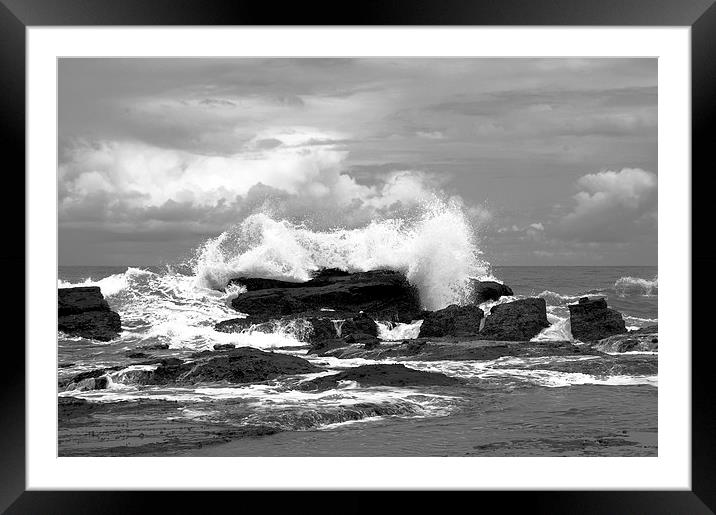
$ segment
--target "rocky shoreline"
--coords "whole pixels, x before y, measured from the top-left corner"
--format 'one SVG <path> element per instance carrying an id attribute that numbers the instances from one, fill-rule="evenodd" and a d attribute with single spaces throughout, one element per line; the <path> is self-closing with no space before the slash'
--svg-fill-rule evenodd
<path id="1" fill-rule="evenodd" d="M 504 357 L 605 356 L 611 352 L 658 351 L 657 327 L 628 332 L 622 314 L 608 307 L 604 298 L 581 298 L 577 304 L 568 305 L 572 332 L 581 342 L 531 340 L 549 326 L 545 300 L 541 298 L 524 298 L 492 305 L 487 313 L 477 304 L 497 301 L 513 293 L 509 287 L 493 281 L 473 282 L 472 303 L 463 306 L 453 305 L 434 311 L 421 310 L 418 293 L 399 272 L 384 270 L 350 273 L 335 269 L 323 269 L 307 282 L 299 283 L 259 278 L 238 278 L 228 281 L 246 289 L 232 301 L 233 308 L 249 316 L 217 322 L 215 330 L 228 333 L 251 331 L 273 332 L 279 327 L 289 327 L 306 345 L 308 355 L 346 359 L 360 358 L 374 360 L 409 358 L 413 360 L 492 360 Z M 60 384 L 61 389 L 104 389 L 121 372 L 121 380 L 146 384 L 192 384 L 198 382 L 244 383 L 266 381 L 282 375 L 304 374 L 323 370 L 300 357 L 248 348 L 234 348 L 233 344 L 217 344 L 213 350 L 193 354 L 187 359 L 170 358 L 137 360 L 152 357 L 142 352 L 127 353 L 132 362 L 124 367 L 86 371 Z M 59 288 L 58 328 L 65 333 L 103 341 L 115 339 L 122 329 L 119 315 L 110 309 L 98 287 Z M 378 322 L 390 325 L 415 322 L 423 320 L 417 338 L 388 342 L 379 338 Z"/>
<path id="2" fill-rule="evenodd" d="M 274 388 L 278 381 L 287 391 L 316 395 L 354 383 L 361 388 L 475 388 L 476 383 L 429 369 L 433 362 L 489 362 L 498 369 L 503 358 L 505 367 L 536 373 L 552 371 L 602 376 L 658 374 L 656 356 L 623 353 L 659 351 L 657 326 L 629 332 L 620 313 L 608 307 L 603 297 L 585 297 L 568 307 L 575 341 L 538 341 L 534 338 L 550 326 L 544 298 L 508 298 L 514 295 L 509 287 L 493 281 L 474 282 L 470 303 L 430 311 L 422 309 L 418 293 L 399 272 L 383 270 L 350 274 L 339 270 L 322 270 L 307 282 L 299 283 L 257 278 L 236 278 L 228 282 L 246 289 L 231 301 L 238 317 L 215 322 L 216 332 L 231 333 L 290 331 L 304 346 L 268 351 L 226 343 L 215 344 L 212 350 L 177 353 L 161 342 L 123 351 L 111 365 L 73 373 L 63 372 L 58 382 L 60 438 L 62 454 L 102 454 L 106 446 L 112 446 L 113 455 L 152 453 L 169 435 L 179 443 L 171 448 L 178 452 L 217 442 L 281 432 L 281 422 L 235 425 L 213 421 L 208 426 L 197 419 L 179 423 L 149 422 L 148 413 L 170 421 L 177 410 L 192 409 L 181 402 L 147 399 L 106 403 L 88 402 L 76 395 L 102 393 L 118 384 L 134 388 L 184 389 L 211 386 Z M 58 329 L 66 334 L 103 342 L 116 340 L 122 331 L 120 315 L 111 310 L 98 287 L 59 288 Z M 409 415 L 409 406 L 392 407 L 371 402 L 333 408 L 321 415 L 323 423 L 350 421 L 373 416 Z M 127 417 L 125 429 L 135 436 L 123 444 L 117 429 L 102 421 L 113 415 Z M 407 327 L 413 327 L 412 338 L 386 339 L 385 328 Z M 217 400 L 210 404 L 224 410 L 242 410 L 240 402 Z M 300 426 L 303 415 L 307 429 L 316 423 L 315 413 L 293 414 Z M 355 366 L 355 359 L 370 361 Z M 423 362 L 428 370 L 414 368 Z M 182 431 L 197 434 L 189 439 Z M 81 433 L 91 427 L 91 436 Z M 95 434 L 96 423 L 103 429 Z"/>

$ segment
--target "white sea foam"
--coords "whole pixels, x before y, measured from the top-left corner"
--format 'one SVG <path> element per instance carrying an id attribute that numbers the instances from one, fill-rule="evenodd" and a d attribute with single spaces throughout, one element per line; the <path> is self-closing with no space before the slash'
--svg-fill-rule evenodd
<path id="1" fill-rule="evenodd" d="M 423 320 L 418 320 L 409 324 L 403 323 L 377 322 L 378 328 L 378 338 L 382 340 L 391 341 L 398 341 L 408 339 L 414 339 L 418 337 Z"/>
<path id="2" fill-rule="evenodd" d="M 239 346 L 249 346 L 263 349 L 304 345 L 301 338 L 306 329 L 298 324 L 277 324 L 274 332 L 268 333 L 250 328 L 240 333 L 224 333 L 215 331 L 213 327 L 216 322 L 240 316 L 230 305 L 230 300 L 245 290 L 241 287 L 229 288 L 223 292 L 197 285 L 195 277 L 179 273 L 170 268 L 159 273 L 130 267 L 122 274 L 116 274 L 97 281 L 88 278 L 77 283 L 61 282 L 62 287 L 86 285 L 99 285 L 112 309 L 116 310 L 121 316 L 123 329 L 120 339 L 132 348 L 146 344 L 167 343 L 171 349 L 209 349 L 216 343 L 225 344 L 229 343 Z"/>
<path id="3" fill-rule="evenodd" d="M 428 309 L 439 309 L 451 304 L 464 302 L 469 294 L 470 278 L 490 278 L 488 263 L 481 259 L 473 228 L 457 203 L 435 202 L 424 207 L 422 214 L 412 219 L 390 219 L 371 222 L 367 227 L 320 232 L 285 220 L 276 220 L 264 214 L 254 214 L 201 247 L 193 263 L 198 285 L 207 288 L 224 288 L 230 278 L 243 275 L 297 281 L 309 280 L 312 272 L 324 267 L 333 267 L 352 272 L 380 269 L 390 269 L 404 272 L 411 283 L 419 289 L 422 304 Z"/>

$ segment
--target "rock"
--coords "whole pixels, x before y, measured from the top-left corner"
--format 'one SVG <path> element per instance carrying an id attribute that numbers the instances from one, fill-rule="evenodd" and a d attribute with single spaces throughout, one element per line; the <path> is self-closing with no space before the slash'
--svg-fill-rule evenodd
<path id="1" fill-rule="evenodd" d="M 519 368 L 529 370 L 546 370 L 570 373 L 577 373 L 605 377 L 618 375 L 639 376 L 658 375 L 658 357 L 653 355 L 630 355 L 618 356 L 602 355 L 595 359 L 554 361 L 533 363 L 494 365 L 503 368 Z"/>
<path id="2" fill-rule="evenodd" d="M 143 359 L 150 358 L 152 357 L 148 354 L 141 352 L 129 352 L 126 354 L 128 358 L 135 359 Z"/>
<path id="3" fill-rule="evenodd" d="M 101 341 L 109 341 L 118 337 L 121 327 L 121 320 L 119 314 L 113 311 L 91 311 L 83 313 L 63 316 L 58 317 L 58 330 L 68 335 L 81 337 Z"/>
<path id="4" fill-rule="evenodd" d="M 480 304 L 489 301 L 497 301 L 503 296 L 512 296 L 514 294 L 510 287 L 495 281 L 473 281 L 473 300 L 474 304 Z"/>
<path id="5" fill-rule="evenodd" d="M 645 333 L 638 331 L 633 331 L 628 333 L 614 335 L 600 340 L 592 344 L 592 347 L 603 352 L 616 352 L 621 353 L 633 351 L 638 351 L 642 352 L 646 351 L 653 352 L 658 351 L 658 338 L 656 334 L 652 333 Z"/>
<path id="6" fill-rule="evenodd" d="M 138 349 L 147 350 L 165 350 L 169 349 L 169 344 L 165 343 L 153 343 L 155 344 L 150 344 L 138 347 L 140 348 Z"/>
<path id="7" fill-rule="evenodd" d="M 253 325 L 258 322 L 253 321 L 251 317 L 245 318 L 236 318 L 223 321 L 219 322 L 213 326 L 216 331 L 227 333 L 235 333 L 240 332 L 247 329 Z"/>
<path id="8" fill-rule="evenodd" d="M 397 344 L 382 343 L 374 348 L 352 345 L 327 344 L 324 348 L 310 351 L 318 356 L 333 357 L 341 359 L 352 359 L 359 358 L 373 360 L 392 359 L 408 357 L 412 360 L 427 361 L 445 361 L 492 360 L 507 356 L 526 357 L 604 355 L 600 351 L 585 345 L 575 345 L 568 341 L 512 342 L 488 340 L 482 340 L 477 337 L 462 338 L 456 337 L 445 337 L 443 338 L 422 338 L 410 340 Z"/>
<path id="9" fill-rule="evenodd" d="M 366 348 L 372 348 L 380 344 L 380 340 L 376 336 L 364 333 L 352 333 L 342 338 L 343 341 L 347 344 L 364 344 Z"/>
<path id="10" fill-rule="evenodd" d="M 439 373 L 415 370 L 408 368 L 401 364 L 375 364 L 354 367 L 332 375 L 320 377 L 300 384 L 300 389 L 311 390 L 323 390 L 337 387 L 338 381 L 355 381 L 364 386 L 441 386 L 459 384 L 458 380 Z"/>
<path id="11" fill-rule="evenodd" d="M 156 365 L 155 369 L 130 370 L 122 373 L 132 384 L 165 385 L 169 384 L 180 385 L 208 382 L 250 383 L 270 380 L 283 375 L 291 375 L 317 372 L 323 370 L 302 358 L 285 354 L 265 352 L 257 349 L 243 347 L 224 351 L 204 351 L 193 354 L 194 359 L 186 361 L 176 358 L 144 361 L 143 365 Z M 59 385 L 67 390 L 89 390 L 106 388 L 109 383 L 108 377 L 110 373 L 122 370 L 126 367 L 117 366 L 84 372 L 77 375 Z"/>
<path id="12" fill-rule="evenodd" d="M 606 301 L 603 297 L 593 298 L 584 297 L 580 299 L 578 304 L 569 305 L 571 331 L 574 338 L 584 342 L 595 341 L 617 334 L 627 333 L 626 326 L 621 314 L 618 311 L 608 308 Z"/>
<path id="13" fill-rule="evenodd" d="M 111 372 L 122 369 L 121 365 L 88 371 L 77 374 L 71 378 L 60 382 L 58 385 L 66 391 L 71 390 L 76 390 L 80 391 L 106 389 L 109 384 L 108 376 Z"/>
<path id="14" fill-rule="evenodd" d="M 215 344 L 213 347 L 214 350 L 227 350 L 234 349 L 236 345 L 228 343 L 226 344 Z"/>
<path id="15" fill-rule="evenodd" d="M 58 330 L 70 335 L 102 341 L 108 341 L 118 337 L 121 327 L 121 320 L 119 314 L 111 310 L 107 302 L 104 298 L 99 287 L 93 286 L 88 287 L 58 288 Z"/>
<path id="16" fill-rule="evenodd" d="M 277 319 L 288 316 L 301 317 L 321 316 L 321 309 L 330 309 L 335 311 L 335 317 L 353 316 L 361 311 L 372 318 L 391 320 L 395 318 L 401 321 L 409 322 L 421 311 L 417 290 L 410 285 L 403 274 L 395 271 L 381 270 L 353 273 L 331 270 L 324 270 L 305 283 L 295 283 L 251 291 L 239 295 L 232 301 L 232 305 L 236 310 L 261 319 Z"/>
<path id="17" fill-rule="evenodd" d="M 164 384 L 168 382 L 187 383 L 223 381 L 234 383 L 247 383 L 270 380 L 283 375 L 303 374 L 320 371 L 321 369 L 302 358 L 285 354 L 265 352 L 257 349 L 243 347 L 227 351 L 219 355 L 214 352 L 208 352 L 209 357 L 195 361 L 182 363 L 170 362 L 160 364 L 155 371 L 151 384 Z"/>
<path id="18" fill-rule="evenodd" d="M 63 316 L 83 313 L 89 311 L 110 311 L 110 307 L 104 298 L 99 287 L 95 286 L 85 286 L 87 287 L 58 288 L 58 315 Z"/>
<path id="19" fill-rule="evenodd" d="M 374 320 L 364 313 L 360 313 L 360 314 L 350 319 L 344 321 L 340 326 L 340 336 L 344 337 L 349 335 L 358 333 L 375 337 L 378 335 L 378 326 Z"/>
<path id="20" fill-rule="evenodd" d="M 483 339 L 505 341 L 528 341 L 549 325 L 546 314 L 546 301 L 541 298 L 527 298 L 493 306 L 489 314 L 485 319 L 484 325 L 478 336 Z"/>
<path id="21" fill-rule="evenodd" d="M 311 324 L 312 330 L 309 335 L 309 343 L 313 344 L 337 338 L 337 334 L 334 322 L 330 319 L 326 318 L 322 318 L 312 317 L 307 320 Z"/>
<path id="22" fill-rule="evenodd" d="M 453 304 L 443 309 L 432 312 L 426 312 L 420 330 L 419 337 L 465 336 L 470 335 L 478 335 L 481 321 L 484 316 L 484 311 L 475 305 L 459 306 Z"/>
<path id="23" fill-rule="evenodd" d="M 649 326 L 645 327 L 632 331 L 630 331 L 630 334 L 638 333 L 643 334 L 658 334 L 658 324 L 656 324 Z"/>

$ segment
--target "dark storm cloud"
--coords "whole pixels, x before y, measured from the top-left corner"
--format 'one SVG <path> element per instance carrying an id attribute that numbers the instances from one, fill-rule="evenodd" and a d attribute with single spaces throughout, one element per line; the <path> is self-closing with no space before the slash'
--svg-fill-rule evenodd
<path id="1" fill-rule="evenodd" d="M 482 245 L 497 263 L 612 261 L 618 264 L 640 262 L 651 252 L 655 261 L 657 92 L 655 59 L 339 59 L 61 59 L 59 66 L 59 199 L 60 239 L 66 236 L 77 245 L 61 245 L 61 262 L 104 263 L 115 259 L 116 245 L 93 245 L 73 231 L 118 236 L 126 244 L 121 256 L 135 255 L 144 263 L 169 256 L 183 243 L 204 235 L 214 235 L 259 209 L 319 226 L 363 224 L 372 218 L 404 212 L 430 195 L 459 196 L 481 226 Z M 631 178 L 640 192 L 636 204 L 605 176 L 585 180 L 611 169 L 616 174 L 625 169 L 640 169 L 655 176 L 652 182 Z M 153 234 L 161 242 L 154 257 L 149 242 Z"/>

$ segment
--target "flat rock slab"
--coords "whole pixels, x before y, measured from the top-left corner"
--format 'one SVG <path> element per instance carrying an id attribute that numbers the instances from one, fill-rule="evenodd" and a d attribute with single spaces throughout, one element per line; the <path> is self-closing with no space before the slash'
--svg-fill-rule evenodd
<path id="1" fill-rule="evenodd" d="M 281 376 L 311 373 L 323 370 L 302 358 L 286 354 L 266 352 L 256 349 L 243 347 L 224 351 L 205 351 L 192 355 L 192 359 L 187 361 L 177 358 L 153 359 L 141 364 L 157 366 L 122 372 L 123 367 L 104 368 L 81 373 L 62 382 L 59 387 L 69 390 L 78 389 L 83 390 L 106 389 L 109 382 L 107 376 L 117 372 L 123 374 L 123 381 L 143 385 L 192 384 L 204 382 L 251 383 L 271 380 Z"/>
<path id="2" fill-rule="evenodd" d="M 602 352 L 584 345 L 578 346 L 567 341 L 551 342 L 527 342 L 493 341 L 473 339 L 462 339 L 454 337 L 407 340 L 399 344 L 381 344 L 374 348 L 367 349 L 360 345 L 354 345 L 339 347 L 330 347 L 314 352 L 320 356 L 327 356 L 346 359 L 359 358 L 378 360 L 392 358 L 406 358 L 429 361 L 446 360 L 460 361 L 469 360 L 492 360 L 502 357 L 511 356 L 534 357 L 582 355 L 602 355 Z"/>
<path id="3" fill-rule="evenodd" d="M 324 390 L 336 387 L 340 381 L 355 381 L 364 386 L 396 386 L 400 387 L 411 386 L 445 386 L 459 384 L 458 380 L 439 373 L 415 370 L 400 364 L 375 364 L 354 367 L 336 374 L 321 377 L 300 384 L 300 388 L 306 390 Z"/>
<path id="4" fill-rule="evenodd" d="M 234 309 L 262 320 L 273 318 L 277 319 L 287 316 L 320 316 L 321 309 L 330 309 L 342 314 L 351 313 L 353 317 L 362 311 L 374 319 L 393 320 L 409 322 L 421 312 L 417 290 L 409 284 L 405 276 L 399 272 L 388 270 L 378 270 L 366 272 L 349 273 L 332 270 L 324 270 L 311 280 L 303 283 L 288 283 L 262 279 L 260 284 L 241 278 L 230 281 L 255 288 L 239 295 L 231 301 Z"/>

